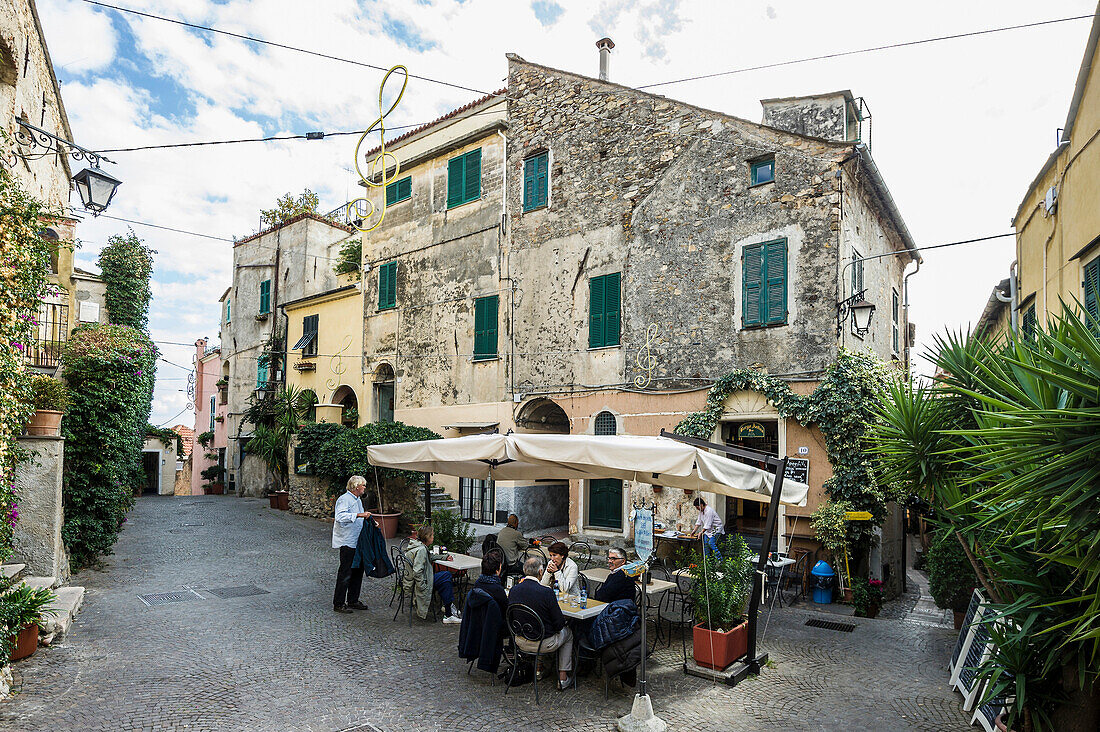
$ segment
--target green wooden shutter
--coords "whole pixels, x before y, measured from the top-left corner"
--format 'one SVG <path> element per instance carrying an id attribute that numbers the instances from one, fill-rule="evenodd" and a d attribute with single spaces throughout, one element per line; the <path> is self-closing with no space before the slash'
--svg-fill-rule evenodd
<path id="1" fill-rule="evenodd" d="M 456 206 L 463 203 L 465 163 L 465 156 L 460 156 L 450 160 L 448 167 L 448 200 L 447 204 L 448 208 Z"/>
<path id="2" fill-rule="evenodd" d="M 1083 284 L 1084 294 L 1084 306 L 1086 311 L 1092 318 L 1088 326 L 1095 332 L 1100 331 L 1100 256 L 1085 265 L 1083 270 L 1084 278 Z"/>
<path id="3" fill-rule="evenodd" d="M 764 249 L 763 245 L 758 244 L 743 247 L 743 327 L 763 325 L 763 271 Z"/>
<path id="4" fill-rule="evenodd" d="M 395 261 L 384 264 L 379 268 L 378 291 L 378 309 L 384 309 L 391 308 L 396 306 L 396 284 L 397 262 Z"/>
<path id="5" fill-rule="evenodd" d="M 536 197 L 539 206 L 544 206 L 548 204 L 548 153 L 543 153 L 537 159 L 537 165 L 535 185 Z"/>
<path id="6" fill-rule="evenodd" d="M 622 529 L 622 481 L 617 479 L 595 479 L 589 481 L 589 523 L 593 526 L 614 529 Z"/>
<path id="7" fill-rule="evenodd" d="M 604 346 L 604 314 L 605 280 L 601 277 L 590 278 L 590 303 L 589 348 L 598 348 Z"/>
<path id="8" fill-rule="evenodd" d="M 258 362 L 257 367 L 257 388 L 265 388 L 268 381 L 268 366 L 266 362 Z"/>
<path id="9" fill-rule="evenodd" d="M 621 273 L 616 273 L 605 276 L 604 293 L 604 346 L 619 345 L 620 341 L 621 321 Z"/>
<path id="10" fill-rule="evenodd" d="M 485 337 L 485 304 L 483 299 L 479 298 L 474 300 L 474 344 L 473 351 L 475 360 L 482 357 L 485 351 L 484 335 Z"/>
<path id="11" fill-rule="evenodd" d="M 764 317 L 766 324 L 785 323 L 787 315 L 787 266 L 786 239 L 766 244 L 764 273 L 766 278 L 766 301 Z"/>
<path id="12" fill-rule="evenodd" d="M 385 189 L 385 201 L 387 206 L 394 204 L 398 197 L 398 185 L 396 181 L 387 185 Z"/>
<path id="13" fill-rule="evenodd" d="M 262 314 L 269 313 L 271 308 L 270 297 L 271 280 L 265 280 L 260 283 L 260 293 L 259 312 Z"/>
<path id="14" fill-rule="evenodd" d="M 498 354 L 497 348 L 498 316 L 499 297 L 497 295 L 475 299 L 474 352 L 474 359 L 491 358 L 496 358 Z"/>
<path id="15" fill-rule="evenodd" d="M 1036 330 L 1037 320 L 1035 304 L 1031 304 L 1023 314 L 1022 323 L 1022 333 L 1023 337 L 1029 339 L 1034 337 Z"/>
<path id="16" fill-rule="evenodd" d="M 225 322 L 230 324 L 231 320 L 231 299 L 226 299 L 226 318 Z"/>
<path id="17" fill-rule="evenodd" d="M 378 308 L 381 309 L 387 307 L 386 292 L 387 294 L 387 282 L 389 270 L 387 263 L 379 266 L 378 275 Z"/>
<path id="18" fill-rule="evenodd" d="M 465 185 L 463 202 L 469 202 L 480 198 L 481 194 L 481 150 L 480 148 L 465 155 L 466 160 L 464 173 L 465 181 Z"/>
<path id="19" fill-rule="evenodd" d="M 411 198 L 411 176 L 407 176 L 407 177 L 397 182 L 398 186 L 397 191 L 397 201 L 401 201 Z"/>
<path id="20" fill-rule="evenodd" d="M 525 159 L 524 168 L 523 211 L 529 211 L 539 206 L 535 202 L 535 193 L 537 174 L 537 157 Z"/>

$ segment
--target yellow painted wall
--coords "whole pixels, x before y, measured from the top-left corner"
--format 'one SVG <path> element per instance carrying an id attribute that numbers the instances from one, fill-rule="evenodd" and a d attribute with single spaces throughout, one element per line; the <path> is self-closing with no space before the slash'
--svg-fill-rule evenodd
<path id="1" fill-rule="evenodd" d="M 365 391 L 361 368 L 362 340 L 362 295 L 358 289 L 352 289 L 330 296 L 323 295 L 286 308 L 288 319 L 288 345 L 292 348 L 303 335 L 303 319 L 309 315 L 318 314 L 318 345 L 316 357 L 303 358 L 300 351 L 291 351 L 288 360 L 287 383 L 302 389 L 313 390 L 322 404 L 330 401 L 335 391 L 345 385 L 354 390 L 359 404 L 360 424 L 366 421 L 368 396 Z M 299 363 L 315 365 L 315 370 L 303 371 L 294 366 Z"/>
<path id="2" fill-rule="evenodd" d="M 1100 74 L 1094 57 L 1068 143 L 1060 150 L 1054 163 L 1030 189 L 1016 217 L 1019 282 L 1019 301 L 1024 304 L 1033 295 L 1039 324 L 1060 311 L 1062 299 L 1070 304 L 1083 300 L 1083 267 L 1100 255 L 1100 156 Z M 1055 211 L 1048 215 L 1044 206 L 1044 196 L 1053 185 L 1058 187 L 1058 199 Z M 1070 259 L 1091 243 L 1093 247 L 1080 257 Z"/>

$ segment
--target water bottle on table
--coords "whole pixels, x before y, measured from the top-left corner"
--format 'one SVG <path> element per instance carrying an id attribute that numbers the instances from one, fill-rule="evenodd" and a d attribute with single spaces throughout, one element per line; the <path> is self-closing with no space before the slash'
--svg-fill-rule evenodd
<path id="1" fill-rule="evenodd" d="M 580 592 L 580 600 L 579 600 L 581 609 L 587 607 L 587 589 L 582 588 Z"/>

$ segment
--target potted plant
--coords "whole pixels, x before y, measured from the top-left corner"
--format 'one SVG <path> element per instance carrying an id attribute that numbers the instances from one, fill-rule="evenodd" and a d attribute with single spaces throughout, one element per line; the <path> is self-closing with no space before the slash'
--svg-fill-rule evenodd
<path id="1" fill-rule="evenodd" d="M 207 481 L 204 487 L 205 493 L 209 495 L 222 495 L 224 492 L 224 484 L 221 479 L 222 477 L 222 469 L 219 465 L 215 464 L 204 469 L 200 472 L 200 476 Z"/>
<path id="2" fill-rule="evenodd" d="M 424 512 L 422 507 L 418 505 L 413 508 L 402 513 L 399 525 L 399 532 L 403 530 L 406 533 L 415 533 L 418 528 L 424 523 Z"/>
<path id="3" fill-rule="evenodd" d="M 0 621 L 9 631 L 0 644 L 0 664 L 3 657 L 9 657 L 13 662 L 32 655 L 37 650 L 39 629 L 38 624 L 43 617 L 56 614 L 47 608 L 55 599 L 54 593 L 44 588 L 36 588 L 21 583 L 18 587 L 6 591 L 0 604 Z M 8 587 L 14 580 L 7 580 Z"/>
<path id="4" fill-rule="evenodd" d="M 855 578 L 852 582 L 852 602 L 855 616 L 860 617 L 875 618 L 879 613 L 883 599 L 882 580 L 869 580 L 865 578 Z"/>
<path id="5" fill-rule="evenodd" d="M 929 589 L 937 606 L 943 609 L 953 610 L 955 628 L 960 629 L 974 588 L 978 582 L 974 569 L 954 532 L 948 529 L 940 530 L 934 539 L 927 553 L 926 563 L 929 579 Z"/>
<path id="6" fill-rule="evenodd" d="M 472 527 L 461 519 L 460 514 L 454 510 L 433 511 L 432 524 L 435 546 L 447 546 L 448 550 L 464 554 L 468 552 L 475 542 L 475 535 Z"/>
<path id="7" fill-rule="evenodd" d="M 747 623 L 742 616 L 748 600 L 753 574 L 748 547 L 740 535 L 732 535 L 719 542 L 720 560 L 712 554 L 705 558 L 696 551 L 688 568 L 692 580 L 691 595 L 696 624 L 693 628 L 693 658 L 700 667 L 722 670 L 747 653 Z"/>
<path id="8" fill-rule="evenodd" d="M 849 548 L 847 512 L 852 510 L 851 504 L 846 501 L 834 501 L 830 500 L 820 505 L 811 516 L 811 525 L 816 537 L 832 555 L 832 565 L 836 572 L 839 583 L 838 587 L 846 603 L 852 603 L 851 580 L 847 575 L 847 566 L 846 559 Z"/>
<path id="9" fill-rule="evenodd" d="M 68 392 L 66 386 L 58 380 L 45 375 L 38 375 L 31 378 L 31 388 L 35 412 L 26 428 L 27 435 L 52 436 L 59 436 L 61 419 L 68 405 Z"/>

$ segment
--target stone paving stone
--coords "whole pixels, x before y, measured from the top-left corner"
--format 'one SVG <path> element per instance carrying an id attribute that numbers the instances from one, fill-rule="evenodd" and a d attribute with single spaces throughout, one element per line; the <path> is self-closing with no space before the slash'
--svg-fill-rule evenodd
<path id="1" fill-rule="evenodd" d="M 458 626 L 391 618 L 391 580 L 365 580 L 364 595 L 372 610 L 339 616 L 329 609 L 337 557 L 329 545 L 331 524 L 268 509 L 266 501 L 210 496 L 180 501 L 171 497 L 141 497 L 104 571 L 85 571 L 73 579 L 88 588 L 84 608 L 62 643 L 15 665 L 19 694 L 0 705 L 0 730 L 305 730 L 320 732 L 375 732 L 379 730 L 614 730 L 616 717 L 629 713 L 633 692 L 614 683 L 605 702 L 601 680 L 582 677 L 579 690 L 557 693 L 549 682 L 540 687 L 541 705 L 536 708 L 530 684 L 508 692 L 480 671 L 469 675 L 456 653 Z M 821 615 L 804 605 L 774 610 L 760 647 L 771 654 L 773 667 L 733 688 L 683 675 L 679 638 L 651 658 L 649 689 L 656 710 L 672 730 L 968 730 L 959 697 L 946 688 L 946 660 L 955 636 L 950 630 L 898 619 L 850 619 L 859 626 L 852 634 L 806 627 L 805 620 Z M 204 599 L 147 608 L 138 595 L 194 588 Z M 256 585 L 270 594 L 220 600 L 203 589 Z M 903 617 L 916 600 L 907 596 L 900 608 L 883 614 Z"/>

